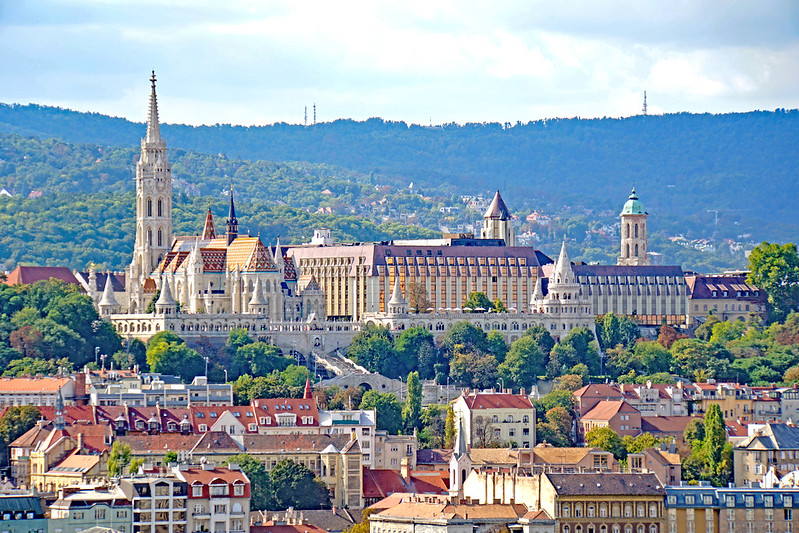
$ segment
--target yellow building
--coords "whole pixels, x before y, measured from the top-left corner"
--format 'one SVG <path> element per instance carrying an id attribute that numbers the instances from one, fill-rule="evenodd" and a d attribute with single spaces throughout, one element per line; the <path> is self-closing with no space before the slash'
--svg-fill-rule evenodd
<path id="1" fill-rule="evenodd" d="M 689 313 L 691 326 L 699 326 L 710 312 L 722 320 L 732 321 L 739 320 L 746 320 L 753 316 L 760 320 L 765 319 L 767 314 L 767 296 L 765 292 L 754 286 L 747 283 L 745 274 L 729 274 L 709 276 L 694 274 L 686 276 L 686 282 L 690 291 L 690 300 Z"/>

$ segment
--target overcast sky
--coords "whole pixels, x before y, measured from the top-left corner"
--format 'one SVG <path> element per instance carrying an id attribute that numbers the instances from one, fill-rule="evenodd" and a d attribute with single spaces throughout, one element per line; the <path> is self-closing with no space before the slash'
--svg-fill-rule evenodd
<path id="1" fill-rule="evenodd" d="M 162 122 L 199 124 L 228 123 L 239 124 L 302 123 L 305 105 L 311 120 L 313 102 L 317 104 L 318 120 L 382 118 L 425 124 L 429 123 L 533 120 L 556 117 L 628 116 L 640 113 L 645 89 L 651 113 L 741 111 L 799 107 L 799 0 L 524 0 L 520 1 L 422 0 L 285 0 L 0 0 L 0 102 L 38 103 L 121 116 L 140 122 L 145 121 L 150 71 L 156 69 Z"/>

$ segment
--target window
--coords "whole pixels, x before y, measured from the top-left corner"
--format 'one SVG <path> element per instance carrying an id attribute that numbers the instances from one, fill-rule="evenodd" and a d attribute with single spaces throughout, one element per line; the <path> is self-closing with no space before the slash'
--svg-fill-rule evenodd
<path id="1" fill-rule="evenodd" d="M 236 483 L 238 484 L 234 484 L 234 496 L 243 496 L 244 494 L 244 484 L 242 483 Z"/>
<path id="2" fill-rule="evenodd" d="M 210 487 L 210 497 L 218 496 L 228 496 L 228 488 L 227 484 L 211 484 Z"/>
<path id="3" fill-rule="evenodd" d="M 195 497 L 202 497 L 202 489 L 203 487 L 201 483 L 197 483 L 192 485 L 192 496 Z"/>
<path id="4" fill-rule="evenodd" d="M 227 512 L 227 505 L 225 504 L 217 504 L 215 505 L 214 506 L 214 514 L 226 514 Z"/>
<path id="5" fill-rule="evenodd" d="M 105 509 L 95 509 L 95 519 L 105 519 L 106 515 Z"/>
<path id="6" fill-rule="evenodd" d="M 204 506 L 200 504 L 196 504 L 194 507 L 194 513 L 197 514 L 203 514 L 204 512 Z"/>

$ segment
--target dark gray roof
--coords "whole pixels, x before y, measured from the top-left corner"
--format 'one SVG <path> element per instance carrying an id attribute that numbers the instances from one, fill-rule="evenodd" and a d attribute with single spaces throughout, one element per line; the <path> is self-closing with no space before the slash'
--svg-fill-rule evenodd
<path id="1" fill-rule="evenodd" d="M 13 495 L 11 496 L 0 496 L 0 513 L 6 512 L 10 513 L 21 512 L 26 512 L 33 511 L 36 518 L 43 518 L 43 511 L 40 499 L 34 496 L 19 496 Z"/>
<path id="2" fill-rule="evenodd" d="M 511 218 L 509 211 L 498 190 L 483 218 L 489 219 L 508 220 Z"/>
<path id="3" fill-rule="evenodd" d="M 684 272 L 680 266 L 632 266 L 610 265 L 596 265 L 574 264 L 573 269 L 577 276 L 675 276 L 684 277 Z"/>
<path id="4" fill-rule="evenodd" d="M 799 427 L 793 426 L 789 426 L 785 424 L 769 424 L 777 448 L 784 449 L 799 449 Z"/>
<path id="5" fill-rule="evenodd" d="M 592 494 L 611 495 L 664 495 L 666 491 L 653 473 L 640 474 L 618 473 L 572 473 L 570 474 L 545 474 L 560 495 L 588 495 Z"/>

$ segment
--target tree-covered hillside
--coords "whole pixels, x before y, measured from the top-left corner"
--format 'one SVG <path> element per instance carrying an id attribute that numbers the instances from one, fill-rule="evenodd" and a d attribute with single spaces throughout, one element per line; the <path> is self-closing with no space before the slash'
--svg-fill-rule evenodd
<path id="1" fill-rule="evenodd" d="M 446 187 L 450 192 L 467 194 L 501 188 L 513 202 L 513 209 L 545 208 L 551 211 L 565 204 L 600 210 L 617 210 L 634 182 L 651 214 L 657 213 L 665 226 L 684 233 L 699 225 L 713 230 L 716 209 L 719 213 L 719 225 L 741 234 L 752 233 L 754 239 L 789 239 L 799 228 L 799 215 L 785 199 L 799 194 L 799 148 L 799 114 L 798 110 L 717 115 L 678 114 L 659 116 L 639 116 L 620 119 L 556 119 L 520 124 L 453 124 L 432 128 L 374 119 L 362 122 L 343 120 L 311 126 L 280 124 L 259 127 L 163 125 L 162 131 L 170 147 L 254 160 L 324 163 L 428 187 Z M 143 125 L 116 118 L 33 105 L 0 105 L 0 131 L 57 138 L 70 142 L 133 147 L 144 132 Z"/>

